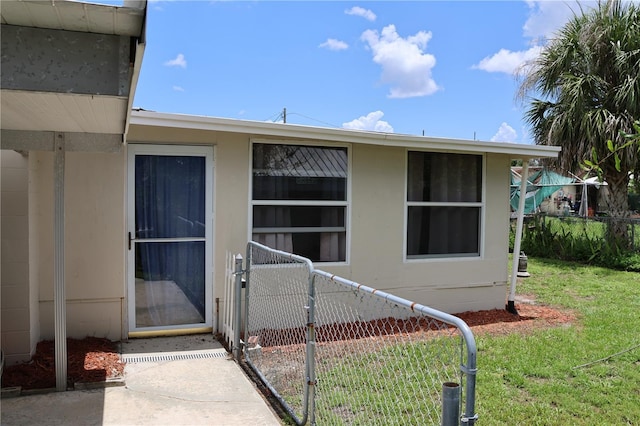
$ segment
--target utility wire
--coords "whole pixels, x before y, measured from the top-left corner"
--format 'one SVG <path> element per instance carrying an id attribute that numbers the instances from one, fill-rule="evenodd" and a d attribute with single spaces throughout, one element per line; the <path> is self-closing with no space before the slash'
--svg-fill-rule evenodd
<path id="1" fill-rule="evenodd" d="M 263 120 L 264 121 L 278 122 L 280 120 L 285 120 L 286 124 L 286 116 L 296 115 L 315 122 L 334 128 L 342 128 L 342 126 L 337 125 L 313 118 L 303 114 L 295 112 L 291 112 L 285 109 L 273 115 L 267 119 Z"/>
<path id="2" fill-rule="evenodd" d="M 282 111 L 281 111 L 277 113 L 262 121 L 267 121 L 276 122 L 280 119 L 282 118 Z"/>
<path id="3" fill-rule="evenodd" d="M 310 120 L 335 128 L 341 128 L 341 126 L 337 126 L 337 125 L 319 120 L 313 118 L 300 113 L 294 112 L 287 112 L 287 115 L 297 115 L 307 119 Z"/>

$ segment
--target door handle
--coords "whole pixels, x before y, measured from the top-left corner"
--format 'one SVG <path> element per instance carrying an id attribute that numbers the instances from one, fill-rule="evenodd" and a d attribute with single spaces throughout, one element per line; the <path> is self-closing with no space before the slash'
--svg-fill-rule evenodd
<path id="1" fill-rule="evenodd" d="M 131 250 L 132 244 L 131 244 L 134 239 L 133 237 L 132 239 L 132 233 L 130 232 L 128 232 L 128 249 Z"/>

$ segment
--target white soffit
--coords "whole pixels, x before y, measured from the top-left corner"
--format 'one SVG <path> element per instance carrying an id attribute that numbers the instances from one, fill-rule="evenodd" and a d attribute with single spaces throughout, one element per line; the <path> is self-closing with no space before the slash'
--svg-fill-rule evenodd
<path id="1" fill-rule="evenodd" d="M 3 130 L 36 131 L 52 131 L 126 135 L 128 124 L 128 118 L 140 70 L 145 40 L 146 0 L 124 0 L 123 6 L 111 6 L 64 0 L 1 0 L 0 21 L 2 25 L 55 30 L 129 37 L 136 37 L 138 42 L 135 48 L 135 59 L 133 65 L 127 62 L 124 66 L 131 66 L 130 81 L 127 94 L 122 96 L 115 94 L 89 94 L 65 92 L 57 90 L 43 91 L 4 87 L 0 92 L 1 106 L 0 124 Z M 122 63 L 119 70 L 122 74 Z"/>
<path id="2" fill-rule="evenodd" d="M 388 146 L 396 146 L 414 149 L 424 149 L 451 152 L 486 153 L 510 154 L 513 158 L 555 158 L 560 151 L 560 147 L 550 146 L 491 142 L 472 140 L 440 138 L 354 130 L 329 128 L 223 118 L 164 113 L 140 110 L 132 110 L 130 122 L 132 126 L 148 126 L 235 133 L 245 133 L 253 137 L 265 136 L 306 140 L 314 140 Z"/>
<path id="3" fill-rule="evenodd" d="M 122 134 L 128 105 L 127 97 L 85 95 L 81 94 L 65 94 L 50 92 L 35 92 L 11 90 L 2 90 L 0 95 L 1 101 L 1 113 L 0 120 L 3 129 L 14 130 L 48 131 L 53 129 L 57 131 L 68 132 Z"/>
<path id="4" fill-rule="evenodd" d="M 140 36 L 142 31 L 143 19 L 145 12 L 144 8 L 135 8 L 110 6 L 62 0 L 2 0 L 2 6 L 0 12 L 0 22 L 3 24 L 31 27 L 95 33 L 102 34 L 112 34 L 132 36 Z"/>

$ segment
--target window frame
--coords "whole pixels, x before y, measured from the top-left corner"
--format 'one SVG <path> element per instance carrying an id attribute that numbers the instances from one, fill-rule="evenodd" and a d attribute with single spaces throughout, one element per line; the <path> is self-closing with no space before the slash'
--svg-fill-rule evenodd
<path id="1" fill-rule="evenodd" d="M 405 165 L 404 218 L 403 241 L 403 259 L 405 263 L 420 262 L 447 261 L 467 261 L 480 260 L 484 258 L 485 235 L 486 195 L 486 171 L 486 165 L 487 161 L 485 153 L 462 151 L 446 151 L 418 149 L 411 149 L 407 148 L 405 152 Z M 481 157 L 481 178 L 480 201 L 468 202 L 458 202 L 409 201 L 409 156 L 411 152 L 456 155 L 471 155 Z M 470 253 L 421 254 L 419 255 L 408 255 L 409 207 L 470 207 L 479 209 L 478 218 L 478 252 Z"/>
<path id="2" fill-rule="evenodd" d="M 248 241 L 253 241 L 253 233 L 311 233 L 338 232 L 345 231 L 345 261 L 316 261 L 312 262 L 326 265 L 348 265 L 350 261 L 351 221 L 351 193 L 352 171 L 352 149 L 351 144 L 326 141 L 263 139 L 250 139 L 249 150 L 249 191 L 248 195 L 249 201 L 248 224 Z M 253 193 L 254 188 L 253 179 L 254 147 L 257 144 L 283 145 L 296 146 L 305 146 L 317 148 L 346 148 L 347 158 L 345 200 L 254 200 Z M 344 227 L 281 227 L 259 228 L 260 232 L 254 232 L 254 208 L 257 206 L 326 207 L 339 207 L 344 208 Z"/>

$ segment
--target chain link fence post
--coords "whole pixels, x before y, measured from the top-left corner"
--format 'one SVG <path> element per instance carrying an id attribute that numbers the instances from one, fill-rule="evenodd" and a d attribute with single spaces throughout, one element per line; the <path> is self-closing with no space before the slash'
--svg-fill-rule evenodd
<path id="1" fill-rule="evenodd" d="M 242 288 L 243 264 L 243 259 L 242 255 L 238 254 L 235 257 L 235 267 L 234 271 L 235 279 L 234 291 L 235 289 L 234 300 L 235 304 L 234 311 L 234 333 L 233 346 L 232 350 L 235 357 L 236 361 L 240 361 L 242 350 L 240 342 L 241 328 L 242 302 L 241 298 Z"/>
<path id="2" fill-rule="evenodd" d="M 460 421 L 460 397 L 461 393 L 460 384 L 453 382 L 445 382 L 442 386 L 442 417 L 441 426 L 458 426 Z"/>
<path id="3" fill-rule="evenodd" d="M 307 386 L 305 394 L 305 406 L 307 406 L 311 425 L 315 425 L 315 391 L 316 387 L 315 366 L 315 345 L 316 341 L 315 318 L 315 275 L 310 274 L 309 279 L 309 301 L 306 307 L 307 311 L 307 335 L 306 348 L 307 360 L 306 364 L 307 374 Z"/>

